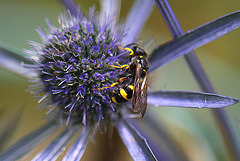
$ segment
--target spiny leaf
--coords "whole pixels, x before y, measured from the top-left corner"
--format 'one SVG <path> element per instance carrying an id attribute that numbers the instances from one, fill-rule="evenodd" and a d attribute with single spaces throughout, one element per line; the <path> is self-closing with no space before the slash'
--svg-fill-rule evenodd
<path id="1" fill-rule="evenodd" d="M 208 93 L 199 92 L 183 91 L 155 91 L 153 92 L 149 92 L 148 95 L 148 104 L 158 106 L 172 106 L 183 107 L 202 108 L 219 108 L 232 105 L 238 103 L 239 101 L 238 99 L 231 97 Z"/>

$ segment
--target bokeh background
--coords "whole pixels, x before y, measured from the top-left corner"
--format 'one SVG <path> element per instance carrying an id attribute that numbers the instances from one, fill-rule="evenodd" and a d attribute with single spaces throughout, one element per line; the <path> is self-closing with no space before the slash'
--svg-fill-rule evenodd
<path id="1" fill-rule="evenodd" d="M 148 107 L 146 117 L 153 117 L 157 123 L 163 124 L 174 138 L 183 153 L 187 155 L 190 159 L 195 161 L 206 160 L 212 161 L 217 160 L 228 160 L 226 151 L 211 111 L 207 109 L 188 109 L 173 107 Z M 64 10 L 63 4 L 56 0 L 0 0 L 0 42 L 16 50 L 31 49 L 27 42 L 29 40 L 41 42 L 36 29 L 39 25 L 42 29 L 47 28 L 47 26 L 44 19 L 48 18 L 52 24 L 58 26 L 58 17 Z M 6 148 L 28 133 L 36 129 L 45 123 L 44 116 L 45 112 L 38 110 L 39 105 L 34 97 L 26 90 L 30 84 L 26 80 L 0 68 L 0 130 L 5 127 L 7 120 L 16 118 L 21 111 L 21 116 L 15 125 L 13 133 L 1 148 Z M 211 81 L 213 83 L 219 94 L 231 96 L 240 99 L 240 41 L 240 28 L 214 41 L 195 50 Z M 186 0 L 171 0 L 170 3 L 180 23 L 185 31 L 189 30 L 229 13 L 239 10 L 240 1 L 236 0 L 216 0 L 208 1 Z M 200 91 L 183 58 L 181 58 L 157 70 L 149 76 L 150 83 L 150 88 L 154 90 L 187 90 Z M 130 156 L 118 136 L 116 130 L 114 130 L 112 139 L 106 134 L 102 135 L 98 133 L 95 138 L 95 142 L 90 142 L 84 155 L 83 160 L 131 160 Z M 151 16 L 138 39 L 144 42 L 151 40 L 154 45 L 161 44 L 172 39 L 171 35 L 156 6 Z M 240 104 L 226 108 L 230 113 L 237 127 L 239 126 Z M 99 12 L 100 3 L 94 0 L 84 1 L 77 1 L 86 13 L 90 7 L 94 5 Z M 125 18 L 133 2 L 128 0 L 123 0 L 121 11 L 121 22 Z M 46 145 L 41 143 L 33 152 L 24 159 L 29 160 L 41 149 Z M 146 125 L 144 125 L 148 134 L 153 140 L 158 139 L 158 134 L 150 131 Z"/>

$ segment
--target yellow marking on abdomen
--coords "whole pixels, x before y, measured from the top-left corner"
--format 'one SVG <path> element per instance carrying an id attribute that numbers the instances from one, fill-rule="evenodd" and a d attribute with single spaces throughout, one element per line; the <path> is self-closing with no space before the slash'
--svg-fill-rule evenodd
<path id="1" fill-rule="evenodd" d="M 133 85 L 129 85 L 130 89 L 133 90 L 134 90 L 134 86 Z"/>
<path id="2" fill-rule="evenodd" d="M 111 99 L 115 104 L 119 104 L 113 96 Z"/>
<path id="3" fill-rule="evenodd" d="M 126 100 L 131 100 L 127 98 L 127 94 L 128 95 L 124 89 L 120 89 L 120 93 L 122 97 Z"/>

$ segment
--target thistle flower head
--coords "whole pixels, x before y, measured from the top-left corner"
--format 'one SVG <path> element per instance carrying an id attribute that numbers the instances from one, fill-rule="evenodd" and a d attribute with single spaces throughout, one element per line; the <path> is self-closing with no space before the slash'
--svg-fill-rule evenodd
<path id="1" fill-rule="evenodd" d="M 111 24 L 107 22 L 101 26 L 98 19 L 93 10 L 91 10 L 89 15 L 87 16 L 72 17 L 70 13 L 69 19 L 64 16 L 60 17 L 60 28 L 55 28 L 47 21 L 50 29 L 46 35 L 40 29 L 39 31 L 43 41 L 43 44 L 39 45 L 33 45 L 33 49 L 40 55 L 35 60 L 37 64 L 36 70 L 38 70 L 39 76 L 39 80 L 42 86 L 41 91 L 37 92 L 43 94 L 39 101 L 40 102 L 44 100 L 49 108 L 49 112 L 60 118 L 67 119 L 67 125 L 71 120 L 71 123 L 79 123 L 83 122 L 85 125 L 87 121 L 96 121 L 100 122 L 101 119 L 109 119 L 113 113 L 117 113 L 118 111 L 110 99 L 113 88 L 105 88 L 97 91 L 97 88 L 108 86 L 115 82 L 120 76 L 124 75 L 124 70 L 110 67 L 108 66 L 126 63 L 127 58 L 118 47 L 121 43 L 122 34 L 116 34 L 111 31 Z"/>
<path id="2" fill-rule="evenodd" d="M 43 40 L 42 44 L 31 42 L 34 51 L 27 51 L 36 63 L 29 62 L 29 58 L 23 57 L 9 49 L 0 47 L 0 66 L 26 78 L 31 78 L 37 75 L 36 84 L 31 87 L 39 86 L 35 93 L 44 107 L 48 108 L 48 114 L 53 121 L 29 134 L 0 154 L 0 160 L 18 160 L 39 144 L 57 132 L 61 132 L 51 143 L 35 156 L 32 160 L 56 160 L 65 149 L 73 142 L 62 160 L 80 160 L 85 150 L 92 132 L 93 136 L 99 126 L 94 130 L 93 123 L 99 123 L 103 118 L 105 123 L 112 120 L 121 138 L 133 160 L 192 160 L 193 158 L 180 153 L 178 147 L 173 146 L 172 139 L 165 128 L 155 122 L 153 115 L 144 120 L 148 128 L 147 132 L 143 129 L 133 120 L 122 116 L 122 107 L 117 107 L 110 99 L 112 94 L 115 102 L 123 102 L 129 99 L 127 95 L 133 98 L 133 111 L 137 107 L 145 113 L 146 105 L 163 106 L 174 106 L 192 108 L 220 108 L 238 103 L 240 100 L 232 97 L 209 93 L 185 91 L 147 90 L 147 79 L 146 74 L 186 54 L 190 51 L 214 40 L 235 29 L 240 26 L 240 11 L 226 15 L 185 33 L 184 34 L 170 6 L 167 1 L 155 1 L 163 16 L 172 34 L 176 38 L 155 48 L 148 57 L 148 63 L 145 59 L 144 49 L 140 52 L 134 48 L 130 49 L 123 46 L 134 41 L 144 25 L 153 8 L 153 0 L 136 1 L 131 8 L 125 23 L 124 40 L 122 32 L 116 32 L 115 25 L 118 19 L 121 1 L 102 0 L 101 24 L 93 9 L 88 16 L 83 16 L 71 0 L 61 0 L 76 17 L 64 16 L 60 17 L 60 27 L 56 28 L 47 21 L 50 29 L 46 35 L 42 30 L 38 30 Z M 212 110 L 218 121 L 229 151 L 229 157 L 235 160 L 240 160 L 240 150 L 238 146 L 234 128 L 232 126 L 232 122 L 225 110 Z M 209 91 L 214 91 L 195 55 L 192 51 L 190 55 L 186 56 L 189 66 L 202 89 Z M 61 129 L 56 119 L 63 119 L 68 124 L 78 124 Z M 33 67 L 34 71 L 28 70 L 19 65 L 21 61 L 29 64 L 25 66 Z M 150 132 L 157 135 L 158 141 L 150 138 Z M 114 20 L 112 24 L 104 19 L 103 15 Z M 2 135 L 0 140 L 7 140 L 10 135 Z M 9 133 L 9 126 L 2 134 Z M 12 125 L 14 121 L 10 120 L 6 125 Z M 121 90 L 114 91 L 117 87 L 123 87 Z"/>

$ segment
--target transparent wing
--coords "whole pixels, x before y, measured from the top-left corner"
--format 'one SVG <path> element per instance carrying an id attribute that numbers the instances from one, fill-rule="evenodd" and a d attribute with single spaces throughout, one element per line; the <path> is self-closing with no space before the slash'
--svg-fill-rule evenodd
<path id="1" fill-rule="evenodd" d="M 132 109 L 134 112 L 138 112 L 138 113 L 142 114 L 142 118 L 144 116 L 147 106 L 147 74 L 143 79 L 141 76 L 141 65 L 139 64 L 138 63 L 136 69 L 135 73 L 134 84 L 134 88 L 132 102 Z"/>

